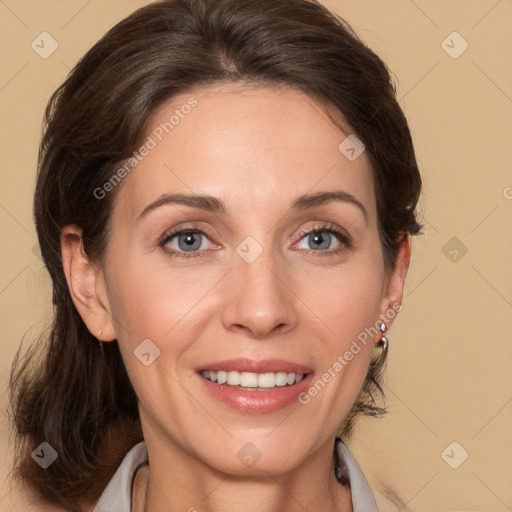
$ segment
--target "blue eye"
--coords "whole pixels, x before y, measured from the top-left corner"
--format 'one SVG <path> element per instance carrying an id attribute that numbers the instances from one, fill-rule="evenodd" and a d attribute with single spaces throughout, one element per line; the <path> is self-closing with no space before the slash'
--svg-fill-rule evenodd
<path id="1" fill-rule="evenodd" d="M 206 234 L 200 230 L 184 229 L 183 230 L 175 232 L 165 236 L 161 243 L 161 246 L 166 247 L 168 252 L 172 255 L 188 257 L 196 256 L 200 254 L 194 254 L 201 250 L 207 250 L 204 246 L 204 238 L 208 238 Z M 192 253 L 190 254 L 183 254 L 185 253 Z"/>
<path id="2" fill-rule="evenodd" d="M 332 248 L 331 243 L 336 240 L 332 233 L 326 230 L 321 231 L 316 231 L 308 233 L 303 239 L 303 241 L 307 241 L 308 245 L 307 249 L 320 250 L 324 250 Z M 338 239 L 338 243 L 340 243 Z"/>

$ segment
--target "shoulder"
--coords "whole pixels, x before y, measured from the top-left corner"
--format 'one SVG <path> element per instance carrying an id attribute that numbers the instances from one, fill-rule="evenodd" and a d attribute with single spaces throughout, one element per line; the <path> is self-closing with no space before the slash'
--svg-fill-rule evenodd
<path id="1" fill-rule="evenodd" d="M 131 508 L 132 487 L 137 470 L 143 465 L 148 464 L 148 454 L 146 444 L 142 441 L 134 446 L 126 455 L 96 504 L 94 511 L 111 512 L 129 512 Z"/>

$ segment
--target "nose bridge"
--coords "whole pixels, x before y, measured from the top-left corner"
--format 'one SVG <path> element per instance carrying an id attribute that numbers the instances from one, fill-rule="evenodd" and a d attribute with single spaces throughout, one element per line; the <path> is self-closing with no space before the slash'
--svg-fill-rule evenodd
<path id="1" fill-rule="evenodd" d="M 293 325 L 296 319 L 293 306 L 293 296 L 286 284 L 286 278 L 283 274 L 283 265 L 280 265 L 272 245 L 268 240 L 265 247 L 253 237 L 247 237 L 237 247 L 234 256 L 234 268 L 230 273 L 223 319 L 226 328 L 230 329 L 243 327 L 253 335 L 259 337 L 267 335 L 279 325 L 281 330 Z"/>

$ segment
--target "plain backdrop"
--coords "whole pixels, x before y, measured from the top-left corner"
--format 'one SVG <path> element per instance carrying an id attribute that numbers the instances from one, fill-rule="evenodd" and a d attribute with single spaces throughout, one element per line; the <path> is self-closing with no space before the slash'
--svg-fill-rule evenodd
<path id="1" fill-rule="evenodd" d="M 324 4 L 346 18 L 362 38 L 387 63 L 395 76 L 399 101 L 409 121 L 424 182 L 420 209 L 425 234 L 413 240 L 413 257 L 404 292 L 403 310 L 389 333 L 390 349 L 385 384 L 389 414 L 380 420 L 366 419 L 360 422 L 349 446 L 362 468 L 383 511 L 401 509 L 384 496 L 384 488 L 391 488 L 411 511 L 512 511 L 512 173 L 512 29 L 512 0 L 324 0 Z M 0 388 L 3 413 L 11 362 L 24 334 L 28 343 L 51 321 L 50 282 L 38 253 L 31 211 L 43 111 L 50 94 L 60 85 L 76 62 L 107 29 L 147 0 L 0 0 L 0 114 L 1 118 L 0 205 L 1 264 L 0 268 L 1 346 Z M 8 477 L 12 454 L 7 415 L 1 414 L 0 510 L 18 510 Z M 42 37 L 46 53 L 57 43 L 54 53 L 43 58 Z"/>

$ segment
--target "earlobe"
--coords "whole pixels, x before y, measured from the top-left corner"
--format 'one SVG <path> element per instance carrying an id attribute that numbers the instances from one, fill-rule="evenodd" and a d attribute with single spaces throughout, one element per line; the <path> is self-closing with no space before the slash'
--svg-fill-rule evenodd
<path id="1" fill-rule="evenodd" d="M 62 229 L 60 238 L 63 267 L 70 294 L 74 304 L 87 327 L 94 336 L 103 341 L 110 341 L 116 339 L 116 335 L 110 311 L 105 284 L 101 270 L 88 259 L 83 246 L 82 237 L 82 229 L 75 225 L 67 225 Z"/>

